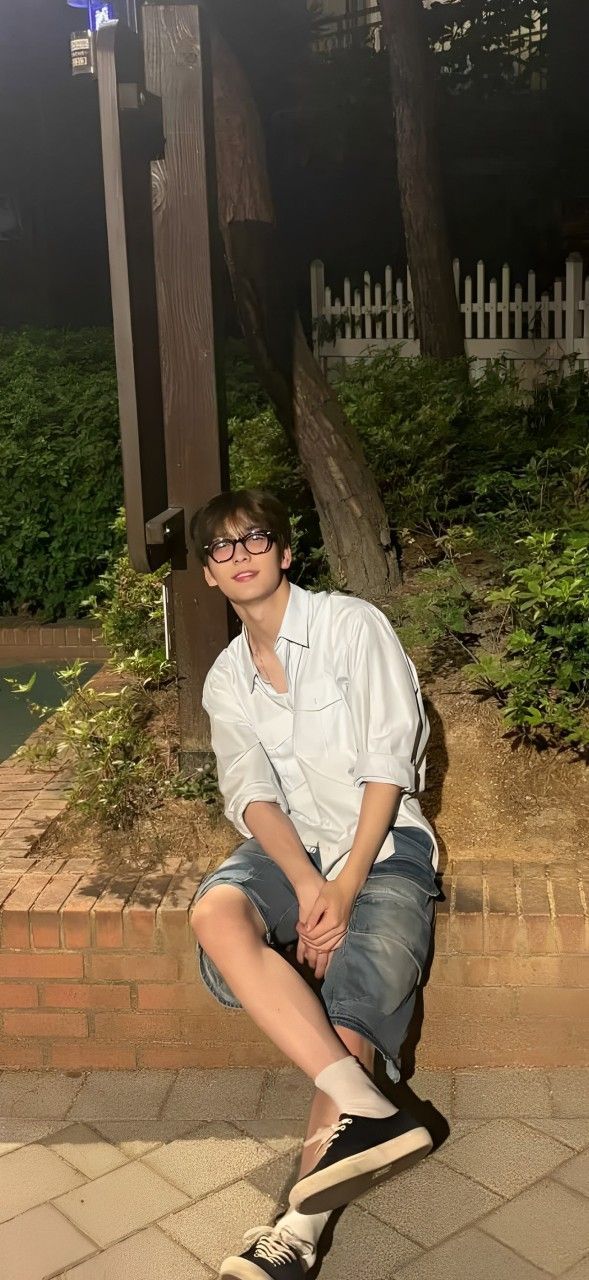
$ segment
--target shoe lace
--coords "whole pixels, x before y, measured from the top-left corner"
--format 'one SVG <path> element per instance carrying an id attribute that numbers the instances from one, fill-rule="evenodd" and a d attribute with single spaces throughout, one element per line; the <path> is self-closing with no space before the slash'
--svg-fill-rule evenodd
<path id="1" fill-rule="evenodd" d="M 287 1228 L 270 1228 L 266 1225 L 248 1230 L 243 1237 L 245 1243 L 250 1245 L 257 1242 L 253 1257 L 259 1257 L 272 1262 L 294 1262 L 297 1257 L 313 1251 L 313 1246 L 311 1242 L 301 1241 L 292 1236 Z"/>
<path id="2" fill-rule="evenodd" d="M 303 1147 L 319 1142 L 318 1152 L 322 1155 L 329 1149 L 335 1139 L 341 1135 L 349 1125 L 353 1122 L 351 1117 L 345 1117 L 345 1118 L 331 1125 L 318 1130 L 314 1135 L 303 1143 Z"/>

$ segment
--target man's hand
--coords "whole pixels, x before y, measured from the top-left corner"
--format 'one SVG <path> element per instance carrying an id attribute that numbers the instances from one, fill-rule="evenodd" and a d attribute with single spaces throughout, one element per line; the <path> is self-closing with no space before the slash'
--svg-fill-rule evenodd
<path id="1" fill-rule="evenodd" d="M 297 886 L 297 895 L 299 906 L 299 922 L 307 919 L 311 913 L 326 883 L 322 875 L 318 873 L 312 878 Z M 302 964 L 306 962 L 313 971 L 318 979 L 323 979 L 331 958 L 331 952 L 321 952 L 315 947 L 307 944 L 299 936 L 296 955 L 297 963 Z"/>
<path id="2" fill-rule="evenodd" d="M 297 959 L 301 964 L 306 958 L 314 969 L 317 977 L 323 977 L 330 962 L 333 951 L 341 945 L 347 932 L 350 917 L 356 895 L 336 880 L 324 881 L 314 903 L 305 915 L 301 908 L 297 929 L 299 940 L 297 951 Z"/>

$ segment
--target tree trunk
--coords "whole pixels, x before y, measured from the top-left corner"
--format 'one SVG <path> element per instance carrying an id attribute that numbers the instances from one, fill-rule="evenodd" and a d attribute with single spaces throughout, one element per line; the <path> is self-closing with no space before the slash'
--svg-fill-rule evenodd
<path id="1" fill-rule="evenodd" d="M 411 274 L 416 322 L 422 354 L 446 359 L 464 356 L 463 328 L 456 296 L 444 210 L 435 131 L 433 97 L 436 70 L 427 42 L 422 0 L 379 0 L 389 60 L 396 136 L 397 168 L 408 261 Z"/>
<path id="2" fill-rule="evenodd" d="M 296 307 L 294 282 L 286 254 L 281 251 L 267 169 L 265 147 L 260 118 L 245 74 L 221 35 L 213 29 L 212 46 L 219 215 L 229 273 L 240 321 L 259 375 L 286 432 L 295 447 L 314 498 L 332 576 L 341 588 L 371 600 L 385 600 L 401 578 L 380 493 L 364 458 L 360 442 L 310 351 Z"/>

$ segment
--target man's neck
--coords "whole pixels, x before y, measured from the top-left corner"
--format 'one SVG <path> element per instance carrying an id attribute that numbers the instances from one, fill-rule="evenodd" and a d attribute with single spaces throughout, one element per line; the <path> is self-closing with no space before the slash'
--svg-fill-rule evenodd
<path id="1" fill-rule="evenodd" d="M 249 639 L 259 651 L 268 651 L 273 649 L 281 627 L 289 600 L 290 594 L 290 583 L 284 575 L 278 587 L 269 597 L 250 605 L 238 607 L 234 605 L 235 611 L 241 619 L 247 631 Z"/>

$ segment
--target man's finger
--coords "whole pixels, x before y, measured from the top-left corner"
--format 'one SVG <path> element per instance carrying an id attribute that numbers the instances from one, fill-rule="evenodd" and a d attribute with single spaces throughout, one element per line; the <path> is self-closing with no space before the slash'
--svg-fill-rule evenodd
<path id="1" fill-rule="evenodd" d="M 310 933 L 314 929 L 324 913 L 326 908 L 320 894 L 309 914 L 305 923 L 306 931 Z"/>
<path id="2" fill-rule="evenodd" d="M 339 940 L 343 939 L 348 929 L 340 927 L 321 935 L 314 935 L 311 939 L 305 935 L 301 935 L 305 945 L 310 945 L 319 951 L 323 950 L 327 950 Z"/>

